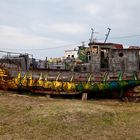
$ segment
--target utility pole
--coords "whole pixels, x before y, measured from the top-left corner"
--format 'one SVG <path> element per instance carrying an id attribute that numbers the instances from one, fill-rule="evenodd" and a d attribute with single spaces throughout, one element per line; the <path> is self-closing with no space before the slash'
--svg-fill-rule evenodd
<path id="1" fill-rule="evenodd" d="M 107 40 L 111 30 L 110 28 L 106 28 L 108 29 L 108 34 L 107 32 L 106 37 L 104 42 L 105 44 Z"/>
<path id="2" fill-rule="evenodd" d="M 90 72 L 92 72 L 92 48 L 90 43 L 90 46 L 89 45 L 90 54 Z M 91 44 L 92 43 L 93 43 L 93 34 L 95 33 L 93 28 L 91 28 L 91 32 L 92 30 L 91 34 L 91 38 L 89 40 Z"/>

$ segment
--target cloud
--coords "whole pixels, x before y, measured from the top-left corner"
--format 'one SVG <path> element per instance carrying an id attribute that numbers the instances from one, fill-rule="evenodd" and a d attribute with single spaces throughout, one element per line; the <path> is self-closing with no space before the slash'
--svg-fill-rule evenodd
<path id="1" fill-rule="evenodd" d="M 7 46 L 9 48 L 10 46 L 15 47 L 19 46 L 18 47 L 17 49 L 25 47 L 25 48 L 32 47 L 39 45 L 40 45 L 43 39 L 44 38 L 42 38 L 29 34 L 26 30 L 22 29 L 22 30 L 18 28 L 12 27 L 10 26 L 0 25 L 0 43 L 4 45 L 2 46 Z"/>
<path id="2" fill-rule="evenodd" d="M 38 58 L 42 58 L 42 59 L 46 57 L 46 56 L 51 57 L 60 56 L 59 54 L 63 55 L 63 52 L 61 52 L 61 48 L 65 49 L 67 47 L 71 47 L 70 45 L 68 46 L 68 44 L 72 44 L 72 42 L 70 42 L 53 38 L 49 38 L 36 35 L 32 34 L 32 33 L 25 29 L 16 28 L 11 26 L 0 25 L 0 43 L 1 45 L 0 50 L 10 51 L 15 52 L 27 53 L 34 54 L 34 56 Z M 56 51 L 54 53 L 54 49 L 58 51 Z"/>
<path id="3" fill-rule="evenodd" d="M 78 34 L 84 32 L 84 27 L 82 27 L 82 25 L 75 24 L 71 23 L 56 23 L 58 24 L 53 24 L 49 27 L 52 29 L 54 29 L 54 31 L 62 33 L 74 34 Z"/>
<path id="4" fill-rule="evenodd" d="M 140 18 L 139 20 L 140 12 L 140 7 L 139 9 L 140 1 L 138 0 L 123 0 L 125 1 L 119 0 L 87 0 L 73 0 L 69 1 L 59 0 L 11 0 L 1 0 L 0 3 L 0 45 L 0 49 L 5 48 L 9 48 L 17 50 L 25 49 L 28 52 L 34 53 L 38 57 L 52 56 L 59 56 L 64 54 L 64 50 L 69 49 L 69 47 L 60 48 L 55 51 L 53 49 L 41 51 L 29 51 L 29 49 L 33 49 L 46 48 L 61 46 L 69 44 L 73 44 L 76 42 L 82 42 L 88 40 L 90 37 L 92 27 L 99 34 L 94 34 L 94 37 L 98 39 L 104 38 L 107 31 L 107 27 L 110 27 L 112 29 L 109 37 L 115 37 L 140 34 Z M 131 45 L 136 44 L 140 44 L 140 40 L 138 38 L 131 38 L 108 40 L 118 43 L 122 43 Z M 76 47 L 73 45 L 72 48 Z"/>
<path id="5" fill-rule="evenodd" d="M 100 5 L 99 5 L 95 3 L 90 3 L 88 4 L 84 7 L 85 11 L 91 15 L 91 16 L 95 16 L 99 13 L 101 9 L 99 8 L 101 8 Z"/>

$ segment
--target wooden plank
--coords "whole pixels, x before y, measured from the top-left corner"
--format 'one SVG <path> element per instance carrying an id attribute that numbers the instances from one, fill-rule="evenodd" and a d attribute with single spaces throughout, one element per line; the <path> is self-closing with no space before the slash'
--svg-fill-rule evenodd
<path id="1" fill-rule="evenodd" d="M 82 96 L 82 101 L 87 101 L 87 96 L 88 94 L 87 93 L 83 93 Z"/>

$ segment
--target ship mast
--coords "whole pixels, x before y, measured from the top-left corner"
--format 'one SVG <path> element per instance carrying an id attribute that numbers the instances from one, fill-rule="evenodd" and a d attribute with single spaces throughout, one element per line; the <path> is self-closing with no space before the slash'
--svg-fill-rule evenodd
<path id="1" fill-rule="evenodd" d="M 106 37 L 104 42 L 105 44 L 107 40 L 111 30 L 111 28 L 107 28 L 108 30 L 108 34 L 107 32 Z"/>
<path id="2" fill-rule="evenodd" d="M 90 44 L 93 40 L 94 29 L 92 27 L 91 30 L 92 31 L 91 34 L 91 38 L 88 40 L 90 40 Z"/>
<path id="3" fill-rule="evenodd" d="M 89 40 L 91 42 L 89 43 L 94 42 L 94 35 L 93 37 L 94 33 L 98 33 L 99 32 L 95 32 L 93 28 L 91 28 L 91 36 Z"/>

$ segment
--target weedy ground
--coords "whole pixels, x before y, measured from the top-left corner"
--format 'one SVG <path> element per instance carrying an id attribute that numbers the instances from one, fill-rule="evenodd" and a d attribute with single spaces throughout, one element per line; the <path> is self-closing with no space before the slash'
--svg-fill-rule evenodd
<path id="1" fill-rule="evenodd" d="M 78 99 L 58 99 L 54 98 L 52 99 L 48 99 L 42 96 L 31 96 L 15 94 L 8 92 L 4 92 L 0 91 L 0 140 L 140 140 L 140 103 L 126 103 L 116 100 L 96 100 L 82 101 Z"/>

